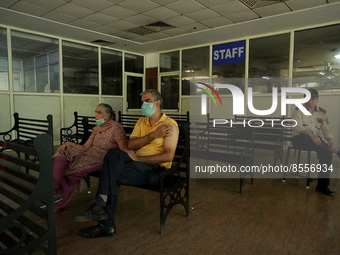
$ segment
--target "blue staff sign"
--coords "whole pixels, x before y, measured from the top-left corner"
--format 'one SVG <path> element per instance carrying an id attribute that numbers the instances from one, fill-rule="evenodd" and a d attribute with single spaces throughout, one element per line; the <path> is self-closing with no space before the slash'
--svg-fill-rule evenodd
<path id="1" fill-rule="evenodd" d="M 241 41 L 240 41 L 222 44 L 217 45 L 213 45 L 212 64 L 213 65 L 224 65 L 229 64 L 244 63 L 245 61 L 245 47 L 246 41 L 245 40 Z"/>

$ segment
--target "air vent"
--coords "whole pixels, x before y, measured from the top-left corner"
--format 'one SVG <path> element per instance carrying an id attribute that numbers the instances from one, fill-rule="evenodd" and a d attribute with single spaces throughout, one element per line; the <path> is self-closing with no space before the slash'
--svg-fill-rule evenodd
<path id="1" fill-rule="evenodd" d="M 248 7 L 252 9 L 258 8 L 261 7 L 266 6 L 283 2 L 288 0 L 240 0 L 238 1 L 244 4 Z"/>
<path id="2" fill-rule="evenodd" d="M 98 39 L 91 42 L 92 43 L 97 44 L 103 46 L 114 44 L 114 42 L 112 42 L 100 39 Z"/>
<path id="3" fill-rule="evenodd" d="M 140 35 L 144 35 L 159 32 L 164 31 L 175 27 L 163 22 L 156 22 L 150 24 L 134 28 L 127 30 L 128 32 L 135 33 Z"/>

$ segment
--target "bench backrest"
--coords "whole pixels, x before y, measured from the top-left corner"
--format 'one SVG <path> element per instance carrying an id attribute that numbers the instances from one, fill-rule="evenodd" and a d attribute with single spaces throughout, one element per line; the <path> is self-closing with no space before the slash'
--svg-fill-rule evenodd
<path id="1" fill-rule="evenodd" d="M 97 126 L 96 125 L 95 116 L 78 115 L 78 111 L 74 111 L 74 121 L 72 125 L 68 127 L 62 128 L 60 130 L 60 144 L 64 144 L 65 142 L 70 141 L 79 144 L 84 144 L 87 140 L 92 132 L 93 127 Z M 115 111 L 113 115 L 113 120 L 116 120 Z"/>
<path id="2" fill-rule="evenodd" d="M 0 141 L 0 237 L 0 254 L 32 254 L 39 251 L 43 254 L 56 254 L 56 240 L 55 217 L 53 195 L 52 147 L 53 143 L 51 135 L 41 134 L 34 139 L 33 146 L 28 146 L 21 143 Z M 28 159 L 19 158 L 20 153 L 39 158 L 35 163 Z M 46 209 L 39 208 L 42 202 L 47 205 Z M 28 168 L 29 172 L 23 171 Z M 18 154 L 14 152 L 21 152 Z"/>
<path id="3" fill-rule="evenodd" d="M 235 115 L 235 120 L 236 122 L 241 123 L 245 122 L 245 125 L 250 126 L 251 124 L 254 134 L 254 141 L 256 142 L 265 144 L 266 143 L 272 143 L 274 142 L 282 144 L 283 140 L 283 136 L 284 130 L 283 126 L 281 125 L 281 121 L 285 119 L 282 117 L 273 117 L 253 116 L 255 117 L 247 116 L 241 116 Z M 271 121 L 267 119 L 272 119 L 272 121 Z"/>
<path id="4" fill-rule="evenodd" d="M 219 152 L 235 151 L 233 152 L 244 150 L 245 148 L 251 152 L 253 152 L 254 148 L 254 131 L 252 128 L 240 126 L 236 125 L 231 127 L 227 125 L 214 125 L 212 119 L 208 117 L 208 123 L 206 129 L 202 132 L 197 134 L 197 151 L 207 151 L 221 153 Z"/>
<path id="5" fill-rule="evenodd" d="M 120 110 L 118 113 L 118 121 L 123 127 L 128 137 L 130 136 L 133 130 L 135 125 L 139 118 L 143 117 L 143 115 L 135 114 L 123 114 Z M 179 126 L 189 121 L 189 112 L 185 113 L 187 114 L 167 114 L 167 116 L 173 119 L 177 122 Z"/>
<path id="6" fill-rule="evenodd" d="M 53 138 L 53 117 L 51 114 L 47 115 L 46 119 L 36 119 L 19 117 L 19 113 L 14 113 L 14 124 L 13 128 L 8 131 L 0 133 L 0 140 L 9 141 L 15 141 L 19 143 L 28 144 L 33 145 L 33 142 L 36 137 L 41 134 L 48 134 Z M 15 137 L 11 137 L 13 132 L 15 133 Z"/>

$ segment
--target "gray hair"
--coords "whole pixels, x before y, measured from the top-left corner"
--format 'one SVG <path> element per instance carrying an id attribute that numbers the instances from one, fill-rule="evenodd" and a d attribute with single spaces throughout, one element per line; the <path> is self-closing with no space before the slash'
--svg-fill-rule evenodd
<path id="1" fill-rule="evenodd" d="M 163 103 L 163 99 L 161 95 L 157 90 L 153 89 L 146 89 L 148 90 L 144 90 L 140 95 L 141 96 L 146 95 L 144 94 L 151 93 L 153 95 L 154 101 L 156 101 L 160 100 L 160 108 L 162 108 Z"/>
<path id="2" fill-rule="evenodd" d="M 110 115 L 110 117 L 113 121 L 114 119 L 114 112 L 112 108 L 109 104 L 104 103 L 100 103 L 99 105 L 98 103 L 98 106 L 102 107 L 103 111 L 104 111 L 105 115 Z"/>

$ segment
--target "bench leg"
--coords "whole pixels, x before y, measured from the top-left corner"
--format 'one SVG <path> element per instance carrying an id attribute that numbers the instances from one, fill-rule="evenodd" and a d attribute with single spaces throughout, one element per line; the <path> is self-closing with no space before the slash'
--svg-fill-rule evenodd
<path id="1" fill-rule="evenodd" d="M 164 234 L 165 230 L 165 224 L 167 217 L 171 210 L 175 205 L 180 204 L 184 207 L 186 215 L 187 217 L 189 214 L 189 188 L 188 186 L 184 186 L 174 190 L 164 193 L 162 190 L 160 193 L 160 235 Z M 181 190 L 182 192 L 184 188 L 184 193 L 185 194 L 181 195 Z"/>
<path id="2" fill-rule="evenodd" d="M 90 177 L 91 176 L 87 175 L 86 176 L 85 175 L 83 179 L 85 180 L 88 190 L 90 187 Z"/>
<path id="3" fill-rule="evenodd" d="M 288 163 L 290 155 L 291 147 L 288 147 L 288 148 L 285 161 L 285 166 L 288 166 Z M 283 174 L 282 182 L 286 182 L 286 176 L 285 178 L 286 175 L 284 171 Z"/>

